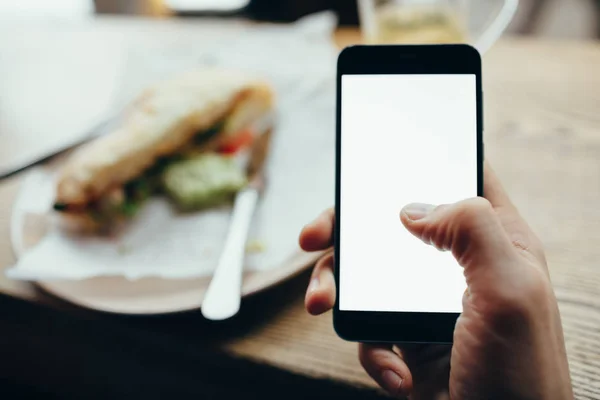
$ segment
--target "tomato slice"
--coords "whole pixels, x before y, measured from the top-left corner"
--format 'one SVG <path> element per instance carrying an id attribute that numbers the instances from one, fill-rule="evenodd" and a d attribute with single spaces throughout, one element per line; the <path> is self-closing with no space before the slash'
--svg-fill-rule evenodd
<path id="1" fill-rule="evenodd" d="M 233 154 L 237 152 L 251 143 L 254 139 L 253 133 L 250 129 L 246 129 L 233 136 L 221 144 L 218 151 L 224 154 Z"/>

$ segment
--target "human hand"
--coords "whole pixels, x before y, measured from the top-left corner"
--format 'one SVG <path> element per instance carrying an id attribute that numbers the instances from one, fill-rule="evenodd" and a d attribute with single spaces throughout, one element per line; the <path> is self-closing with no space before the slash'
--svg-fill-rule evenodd
<path id="1" fill-rule="evenodd" d="M 463 311 L 456 323 L 452 347 L 432 345 L 406 346 L 359 344 L 359 358 L 367 373 L 393 396 L 410 395 L 416 399 L 573 399 L 558 306 L 550 282 L 543 247 L 509 199 L 491 168 L 486 163 L 484 181 L 485 198 L 476 198 L 438 207 L 420 204 L 407 205 L 400 213 L 400 220 L 413 235 L 443 251 L 451 251 L 464 270 L 468 288 L 463 297 Z M 318 315 L 332 308 L 335 302 L 336 291 L 333 273 L 333 256 L 331 251 L 316 263 L 304 303 L 311 314 Z M 307 251 L 321 251 L 332 247 L 334 210 L 328 210 L 304 228 L 300 236 L 300 246 Z"/>

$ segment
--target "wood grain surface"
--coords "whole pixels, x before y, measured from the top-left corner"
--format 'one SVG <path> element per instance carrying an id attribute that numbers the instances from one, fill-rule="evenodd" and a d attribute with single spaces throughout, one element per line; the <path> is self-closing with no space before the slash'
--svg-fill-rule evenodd
<path id="1" fill-rule="evenodd" d="M 600 399 L 600 255 L 600 88 L 600 44 L 596 42 L 542 41 L 516 39 L 501 40 L 484 58 L 485 152 L 516 204 L 545 244 L 552 279 L 560 305 L 575 394 L 578 399 Z M 268 293 L 271 312 L 253 311 L 252 318 L 261 320 L 251 328 L 223 340 L 221 346 L 231 354 L 308 376 L 326 378 L 360 387 L 375 388 L 373 384 L 360 367 L 356 355 L 356 345 L 338 340 L 332 329 L 330 315 L 310 317 L 303 310 L 303 290 L 309 276 L 303 274 L 284 294 Z M 8 228 L 10 208 L 20 179 L 16 176 L 0 183 L 0 268 L 5 268 L 14 262 L 9 245 Z M 194 314 L 145 321 L 136 320 L 136 324 L 182 336 L 194 334 L 188 327 L 188 322 L 201 317 Z M 26 284 L 12 282 L 1 276 L 0 292 L 45 303 L 49 299 Z M 335 36 L 341 46 L 359 40 L 357 31 L 345 30 Z"/>

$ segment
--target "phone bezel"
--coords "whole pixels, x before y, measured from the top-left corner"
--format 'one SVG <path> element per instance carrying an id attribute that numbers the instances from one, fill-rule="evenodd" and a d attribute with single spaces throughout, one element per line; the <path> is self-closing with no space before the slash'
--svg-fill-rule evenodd
<path id="1" fill-rule="evenodd" d="M 341 134 L 341 113 L 342 75 L 355 74 L 472 74 L 476 75 L 477 119 L 477 160 L 478 164 L 476 174 L 478 196 L 483 196 L 483 99 L 481 72 L 481 59 L 477 50 L 468 45 L 457 44 L 455 45 L 358 45 L 345 48 L 339 55 L 337 64 L 336 117 L 336 189 L 334 243 L 334 265 L 336 286 L 339 290 L 339 274 L 340 269 L 338 253 L 340 242 L 340 218 Z M 341 338 L 351 341 L 370 342 L 415 343 L 452 343 L 455 324 L 460 313 L 383 312 L 343 311 L 339 308 L 339 291 L 333 312 L 334 329 Z"/>

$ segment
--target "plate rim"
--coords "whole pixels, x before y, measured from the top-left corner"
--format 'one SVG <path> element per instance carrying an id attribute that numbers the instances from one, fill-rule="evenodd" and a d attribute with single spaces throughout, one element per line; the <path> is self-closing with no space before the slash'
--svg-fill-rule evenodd
<path id="1" fill-rule="evenodd" d="M 58 280 L 43 280 L 39 281 L 32 281 L 33 284 L 52 296 L 67 302 L 84 308 L 111 314 L 127 315 L 134 316 L 147 316 L 152 315 L 156 316 L 182 313 L 199 310 L 201 310 L 202 300 L 196 303 L 173 308 L 165 308 L 164 310 L 146 311 L 138 311 L 108 307 L 81 298 L 61 289 L 56 283 L 62 281 Z M 298 252 L 297 256 L 307 258 L 304 260 L 296 261 L 298 265 L 284 266 L 268 270 L 256 271 L 248 271 L 258 276 L 273 276 L 265 280 L 260 284 L 247 284 L 242 287 L 242 299 L 261 293 L 279 285 L 299 275 L 313 265 L 325 252 L 310 253 Z M 107 277 L 90 278 L 81 280 L 80 282 L 89 281 L 100 278 L 112 278 L 127 281 L 127 278 L 120 276 L 105 276 Z M 158 277 L 152 277 L 147 279 L 166 280 L 173 281 L 179 279 L 166 279 Z M 135 285 L 137 281 L 132 281 L 125 283 Z M 261 281 L 257 277 L 256 281 Z"/>

